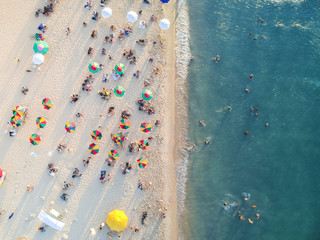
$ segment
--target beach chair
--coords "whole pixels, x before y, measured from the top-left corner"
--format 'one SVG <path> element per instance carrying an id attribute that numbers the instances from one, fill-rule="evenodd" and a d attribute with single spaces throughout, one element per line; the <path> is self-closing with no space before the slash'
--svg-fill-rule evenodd
<path id="1" fill-rule="evenodd" d="M 52 208 L 49 212 L 50 214 L 60 219 L 62 219 L 62 215 L 60 213 L 53 209 Z"/>

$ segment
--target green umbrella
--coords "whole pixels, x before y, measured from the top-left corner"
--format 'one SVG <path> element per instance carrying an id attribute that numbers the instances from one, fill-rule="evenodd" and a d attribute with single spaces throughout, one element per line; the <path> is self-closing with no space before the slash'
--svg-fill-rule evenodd
<path id="1" fill-rule="evenodd" d="M 125 70 L 125 66 L 121 63 L 120 63 L 116 65 L 115 68 L 115 72 L 120 75 L 124 74 Z"/>
<path id="2" fill-rule="evenodd" d="M 49 47 L 47 43 L 48 42 L 42 41 L 39 41 L 35 42 L 35 43 L 33 47 L 33 51 L 34 49 L 35 53 L 38 53 L 43 54 L 43 55 L 47 53 L 49 49 Z"/>
<path id="3" fill-rule="evenodd" d="M 142 94 L 142 98 L 146 100 L 151 100 L 153 96 L 152 92 L 149 90 L 144 90 Z"/>
<path id="4" fill-rule="evenodd" d="M 117 86 L 114 90 L 115 95 L 119 97 L 122 97 L 125 93 L 125 91 L 123 87 L 121 86 Z"/>
<path id="5" fill-rule="evenodd" d="M 95 73 L 99 72 L 100 69 L 100 65 L 98 63 L 94 62 L 93 62 L 89 64 L 89 68 L 88 66 L 90 72 Z"/>

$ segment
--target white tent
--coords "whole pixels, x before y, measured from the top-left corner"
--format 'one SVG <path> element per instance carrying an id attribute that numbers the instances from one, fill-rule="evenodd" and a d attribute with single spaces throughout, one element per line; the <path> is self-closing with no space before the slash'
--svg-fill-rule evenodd
<path id="1" fill-rule="evenodd" d="M 57 230 L 61 231 L 63 229 L 64 225 L 66 224 L 54 218 L 48 214 L 43 210 L 41 210 L 41 211 L 38 216 L 38 217 L 42 222 L 51 227 Z"/>
<path id="2" fill-rule="evenodd" d="M 41 65 L 44 61 L 44 56 L 42 54 L 38 53 L 37 53 L 33 55 L 33 60 L 32 58 L 33 63 L 37 65 Z"/>
<path id="3" fill-rule="evenodd" d="M 127 17 L 128 21 L 132 23 L 136 22 L 138 18 L 138 16 L 136 12 L 130 11 L 129 13 L 128 11 Z"/>
<path id="4" fill-rule="evenodd" d="M 162 19 L 159 24 L 159 25 L 162 30 L 165 30 L 169 29 L 170 25 L 170 23 L 168 19 Z"/>
<path id="5" fill-rule="evenodd" d="M 102 15 L 104 18 L 108 18 L 112 16 L 112 9 L 107 7 L 102 10 Z"/>

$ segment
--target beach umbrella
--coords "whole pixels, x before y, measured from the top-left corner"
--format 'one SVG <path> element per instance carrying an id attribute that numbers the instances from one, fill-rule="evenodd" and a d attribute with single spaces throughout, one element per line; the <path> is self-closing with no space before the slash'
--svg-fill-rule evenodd
<path id="1" fill-rule="evenodd" d="M 89 145 L 89 150 L 91 154 L 96 155 L 99 151 L 99 147 L 95 144 L 93 143 Z"/>
<path id="2" fill-rule="evenodd" d="M 162 30 L 165 30 L 169 29 L 170 25 L 170 23 L 168 19 L 162 19 L 159 24 L 159 25 Z"/>
<path id="3" fill-rule="evenodd" d="M 3 172 L 1 168 L 0 169 L 0 178 L 2 178 L 3 174 Z"/>
<path id="4" fill-rule="evenodd" d="M 91 137 L 95 140 L 101 140 L 102 136 L 101 132 L 97 131 L 99 130 L 95 130 L 91 133 Z"/>
<path id="5" fill-rule="evenodd" d="M 121 86 L 117 86 L 114 90 L 115 95 L 119 97 L 122 97 L 125 93 L 125 91 L 123 87 Z"/>
<path id="6" fill-rule="evenodd" d="M 88 67 L 90 72 L 95 73 L 99 72 L 100 68 L 100 65 L 98 63 L 94 62 L 90 63 Z"/>
<path id="7" fill-rule="evenodd" d="M 66 131 L 72 133 L 74 130 L 75 132 L 75 124 L 73 122 L 69 123 L 71 122 L 67 122 L 65 125 L 65 127 Z"/>
<path id="8" fill-rule="evenodd" d="M 119 157 L 119 155 L 117 151 L 115 150 L 110 150 L 108 155 L 109 157 L 109 159 L 113 160 L 117 160 Z"/>
<path id="9" fill-rule="evenodd" d="M 13 127 L 17 127 L 21 125 L 22 123 L 22 118 L 19 116 L 15 116 L 11 117 L 11 118 L 10 122 Z"/>
<path id="10" fill-rule="evenodd" d="M 171 0 L 159 0 L 163 3 L 167 3 Z"/>
<path id="11" fill-rule="evenodd" d="M 142 123 L 140 127 L 141 131 L 146 132 L 146 133 L 151 131 L 152 128 L 150 123 Z"/>
<path id="12" fill-rule="evenodd" d="M 151 100 L 153 96 L 152 92 L 149 90 L 144 90 L 142 94 L 142 98 L 146 100 Z"/>
<path id="13" fill-rule="evenodd" d="M 26 108 L 20 106 L 16 106 L 13 110 L 13 115 L 16 116 L 23 116 L 26 111 Z"/>
<path id="14" fill-rule="evenodd" d="M 138 18 L 138 16 L 136 12 L 132 11 L 128 12 L 127 16 L 127 20 L 132 23 L 136 22 Z"/>
<path id="15" fill-rule="evenodd" d="M 121 119 L 120 124 L 120 128 L 124 129 L 128 129 L 130 126 L 130 121 L 126 119 Z"/>
<path id="16" fill-rule="evenodd" d="M 38 53 L 43 54 L 43 55 L 47 53 L 49 49 L 49 47 L 47 43 L 48 42 L 42 41 L 39 41 L 35 42 L 35 43 L 33 47 L 33 51 L 34 49 L 35 53 Z"/>
<path id="17" fill-rule="evenodd" d="M 140 140 L 138 144 L 140 149 L 145 150 L 149 147 L 149 146 L 148 142 L 144 140 Z"/>
<path id="18" fill-rule="evenodd" d="M 118 133 L 113 136 L 113 141 L 117 144 L 122 144 L 124 141 L 124 136 L 120 133 Z"/>
<path id="19" fill-rule="evenodd" d="M 53 103 L 52 102 L 49 98 L 45 98 L 44 100 L 43 98 L 42 105 L 45 107 L 43 108 L 48 110 L 53 107 Z"/>
<path id="20" fill-rule="evenodd" d="M 32 143 L 34 145 L 38 145 L 41 141 L 41 137 L 40 136 L 36 134 L 32 134 L 30 137 L 30 143 Z"/>
<path id="21" fill-rule="evenodd" d="M 33 63 L 37 65 L 41 65 L 44 61 L 44 57 L 41 53 L 37 53 L 33 55 L 33 60 L 32 58 Z"/>
<path id="22" fill-rule="evenodd" d="M 120 75 L 124 74 L 125 70 L 125 68 L 124 64 L 120 63 L 116 65 L 115 68 L 115 72 Z"/>
<path id="23" fill-rule="evenodd" d="M 39 128 L 44 128 L 46 125 L 46 119 L 43 118 L 43 117 L 39 117 L 36 119 L 36 123 Z"/>
<path id="24" fill-rule="evenodd" d="M 107 218 L 106 222 L 110 229 L 115 231 L 119 232 L 125 229 L 127 225 L 128 219 L 128 218 L 124 212 L 116 209 L 109 213 Z"/>
<path id="25" fill-rule="evenodd" d="M 107 7 L 102 10 L 102 14 L 101 14 L 104 18 L 108 18 L 112 16 L 112 9 Z"/>
<path id="26" fill-rule="evenodd" d="M 147 160 L 143 160 L 143 157 L 141 157 L 141 158 L 137 160 L 139 167 L 140 168 L 145 168 L 147 164 Z"/>

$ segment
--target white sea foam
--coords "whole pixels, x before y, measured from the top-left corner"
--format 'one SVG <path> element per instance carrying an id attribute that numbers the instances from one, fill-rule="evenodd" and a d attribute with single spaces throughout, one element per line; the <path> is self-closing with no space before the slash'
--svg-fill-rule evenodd
<path id="1" fill-rule="evenodd" d="M 187 1 L 177 1 L 176 35 L 176 61 L 177 71 L 176 90 L 177 94 L 176 105 L 176 109 L 178 109 L 178 114 L 179 124 L 182 129 L 181 134 L 178 142 L 179 160 L 176 165 L 177 175 L 177 200 L 179 203 L 177 207 L 178 209 L 178 218 L 181 219 L 181 214 L 184 208 L 185 192 L 185 184 L 187 179 L 188 157 L 188 151 L 186 147 L 188 140 L 188 117 L 187 119 L 188 112 L 187 103 L 188 97 L 187 84 L 188 66 L 190 61 L 191 55 L 189 45 L 189 19 L 187 5 L 184 3 Z M 178 230 L 179 235 L 179 239 L 183 239 L 183 238 L 180 226 Z M 182 127 L 180 122 L 180 121 L 182 121 Z"/>

